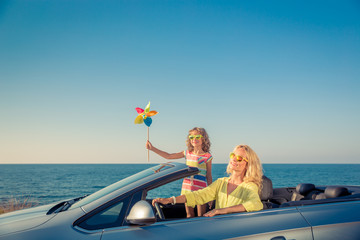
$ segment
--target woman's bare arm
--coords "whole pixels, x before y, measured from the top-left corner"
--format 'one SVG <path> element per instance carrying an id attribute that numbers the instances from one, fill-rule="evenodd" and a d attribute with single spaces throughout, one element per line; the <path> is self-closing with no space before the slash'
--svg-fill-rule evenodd
<path id="1" fill-rule="evenodd" d="M 245 207 L 241 204 L 237 205 L 225 208 L 215 209 L 212 210 L 204 214 L 203 216 L 208 217 L 213 217 L 211 216 L 226 214 L 240 212 L 246 212 L 246 211 Z"/>
<path id="2" fill-rule="evenodd" d="M 174 203 L 174 199 L 173 197 L 167 198 L 159 198 L 153 199 L 152 204 L 153 205 L 154 205 L 156 201 L 157 202 L 165 205 L 167 204 L 180 203 L 186 203 L 186 197 L 185 195 L 182 195 L 175 197 L 175 201 Z"/>

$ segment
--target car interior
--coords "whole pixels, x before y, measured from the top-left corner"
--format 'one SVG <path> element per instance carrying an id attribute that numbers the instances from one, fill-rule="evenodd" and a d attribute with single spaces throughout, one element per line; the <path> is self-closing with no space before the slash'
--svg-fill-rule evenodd
<path id="1" fill-rule="evenodd" d="M 354 187 L 348 186 L 317 186 L 311 183 L 301 183 L 294 187 L 280 188 L 276 188 L 272 189 L 272 185 L 271 180 L 265 177 L 263 180 L 263 190 L 261 194 L 261 199 L 264 205 L 264 209 L 295 206 L 299 206 L 319 204 L 325 203 L 338 202 L 350 200 L 359 200 L 360 196 L 360 188 L 355 186 Z M 272 192 L 272 194 L 268 194 L 268 192 Z"/>
<path id="2" fill-rule="evenodd" d="M 273 188 L 272 181 L 267 177 L 263 175 L 263 186 L 260 197 L 265 209 L 269 209 L 286 207 L 310 205 L 345 201 L 358 200 L 360 199 L 360 188 L 355 186 L 317 186 L 311 183 L 300 183 L 295 187 Z M 154 209 L 155 212 L 159 221 L 179 219 L 186 218 L 186 213 L 184 204 L 177 204 L 173 205 L 170 204 L 166 205 L 160 205 L 164 219 L 159 218 L 158 210 Z M 145 199 L 151 204 L 152 199 Z M 210 210 L 208 205 L 206 211 Z M 196 209 L 195 207 L 195 214 L 197 217 Z"/>

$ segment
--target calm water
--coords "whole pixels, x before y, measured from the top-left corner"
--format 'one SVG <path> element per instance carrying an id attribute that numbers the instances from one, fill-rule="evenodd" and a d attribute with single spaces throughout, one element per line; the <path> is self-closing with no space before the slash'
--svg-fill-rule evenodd
<path id="1" fill-rule="evenodd" d="M 150 167 L 153 164 L 62 164 L 56 165 L 50 164 L 38 165 L 36 164 L 32 165 L 0 165 L 0 203 L 12 198 L 21 199 L 25 197 L 38 204 L 44 204 L 85 195 L 90 194 L 102 188 L 128 176 Z M 352 185 L 360 185 L 360 164 L 264 164 L 265 175 L 272 179 L 274 187 L 295 186 L 299 183 L 304 182 L 314 183 L 316 185 L 324 185 L 328 184 L 339 185 L 343 184 Z M 180 194 L 181 180 L 179 180 L 153 193 L 153 195 L 166 197 Z M 226 176 L 226 164 L 213 164 L 213 179 Z"/>

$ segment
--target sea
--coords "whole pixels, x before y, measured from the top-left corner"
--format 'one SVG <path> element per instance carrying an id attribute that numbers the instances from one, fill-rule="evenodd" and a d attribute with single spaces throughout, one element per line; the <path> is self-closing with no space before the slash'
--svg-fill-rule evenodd
<path id="1" fill-rule="evenodd" d="M 111 184 L 138 172 L 158 164 L 0 164 L 0 205 L 4 204 L 15 199 L 20 202 L 25 200 L 35 205 L 41 205 L 78 197 L 93 193 Z M 360 164 L 263 164 L 264 174 L 272 180 L 274 188 L 281 187 L 295 186 L 300 183 L 312 183 L 316 185 L 355 185 L 360 186 Z M 163 197 L 175 195 L 179 195 L 182 181 L 178 180 L 170 184 L 168 188 L 163 188 L 158 192 L 154 192 L 156 196 Z M 212 164 L 212 171 L 213 180 L 227 176 L 226 170 L 227 164 Z"/>

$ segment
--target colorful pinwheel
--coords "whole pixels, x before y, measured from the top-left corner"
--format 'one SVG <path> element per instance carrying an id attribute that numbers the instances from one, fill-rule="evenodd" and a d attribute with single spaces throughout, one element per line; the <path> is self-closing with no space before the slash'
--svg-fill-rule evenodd
<path id="1" fill-rule="evenodd" d="M 152 123 L 152 119 L 150 118 L 158 113 L 157 111 L 150 111 L 150 101 L 147 106 L 146 105 L 145 110 L 140 108 L 135 108 L 139 115 L 136 117 L 134 123 L 137 124 L 145 123 L 146 127 L 147 125 L 149 128 Z"/>
<path id="2" fill-rule="evenodd" d="M 145 124 L 148 128 L 147 132 L 148 138 L 149 141 L 149 128 L 152 123 L 152 121 L 151 117 L 157 114 L 159 112 L 155 111 L 150 111 L 150 100 L 148 104 L 145 108 L 145 110 L 140 108 L 135 108 L 139 115 L 136 117 L 134 123 L 136 124 L 140 124 L 145 123 Z M 149 149 L 148 151 L 148 163 L 149 161 Z"/>

